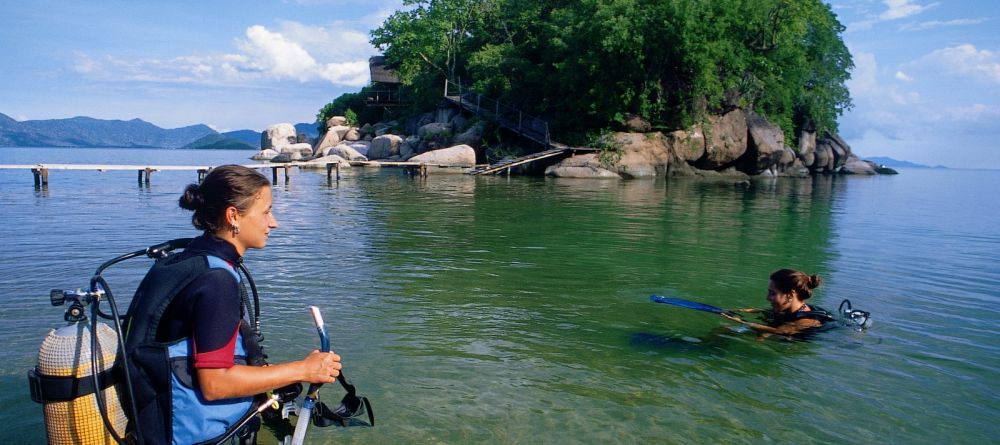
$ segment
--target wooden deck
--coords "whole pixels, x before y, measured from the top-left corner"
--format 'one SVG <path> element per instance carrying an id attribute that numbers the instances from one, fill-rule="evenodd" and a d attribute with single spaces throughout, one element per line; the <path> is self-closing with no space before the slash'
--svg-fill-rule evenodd
<path id="1" fill-rule="evenodd" d="M 150 184 L 151 173 L 163 171 L 196 171 L 199 183 L 209 171 L 216 166 L 206 165 L 163 165 L 141 164 L 74 164 L 44 163 L 42 164 L 0 164 L 0 169 L 29 170 L 33 173 L 35 187 L 47 186 L 49 182 L 49 172 L 55 170 L 97 171 L 137 171 L 139 184 Z M 398 162 L 388 161 L 351 161 L 346 163 L 354 167 L 393 168 L 401 168 L 416 176 L 427 176 L 429 171 L 452 171 L 458 173 L 467 173 L 475 168 L 471 166 L 460 165 L 433 164 L 403 161 Z M 272 183 L 277 183 L 280 170 L 285 172 L 284 182 L 289 183 L 289 172 L 292 167 L 320 169 L 325 169 L 328 179 L 335 177 L 339 181 L 341 163 L 335 162 L 320 163 L 307 161 L 295 161 L 286 163 L 263 163 L 241 164 L 245 167 L 255 169 L 272 169 Z"/>
<path id="2" fill-rule="evenodd" d="M 543 159 L 568 154 L 566 153 L 574 154 L 578 152 L 595 152 L 599 149 L 589 148 L 569 147 L 563 146 L 535 153 L 512 159 L 505 160 L 486 166 L 471 170 L 469 174 L 474 175 L 498 173 L 505 170 L 509 171 L 510 168 Z"/>

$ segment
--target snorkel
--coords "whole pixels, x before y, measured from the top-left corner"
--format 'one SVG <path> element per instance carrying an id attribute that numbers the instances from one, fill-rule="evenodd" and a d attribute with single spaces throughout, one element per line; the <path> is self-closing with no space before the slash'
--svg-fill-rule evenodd
<path id="1" fill-rule="evenodd" d="M 322 384 L 310 384 L 306 395 L 298 413 L 298 417 L 291 443 L 293 445 L 302 445 L 303 443 L 305 434 L 311 419 L 313 410 L 316 405 L 316 401 L 318 397 L 318 392 Z M 320 351 L 325 353 L 330 351 L 330 344 L 329 339 L 322 316 L 318 307 L 314 306 L 309 307 L 315 323 L 317 331 L 321 341 L 321 346 Z"/>

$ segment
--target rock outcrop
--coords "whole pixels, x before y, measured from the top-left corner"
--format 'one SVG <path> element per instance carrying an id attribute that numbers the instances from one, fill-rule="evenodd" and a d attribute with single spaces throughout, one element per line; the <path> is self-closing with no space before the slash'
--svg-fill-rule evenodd
<path id="1" fill-rule="evenodd" d="M 582 155 L 574 156 L 566 159 L 554 165 L 547 167 L 545 171 L 545 176 L 565 178 L 590 178 L 613 179 L 619 179 L 622 177 L 616 172 L 606 169 L 598 158 L 596 154 L 590 153 Z"/>
<path id="2" fill-rule="evenodd" d="M 467 145 L 458 145 L 450 147 L 426 152 L 415 156 L 409 159 L 410 162 L 455 166 L 462 166 L 471 167 L 475 165 L 476 157 L 475 149 Z"/>
<path id="3" fill-rule="evenodd" d="M 294 126 L 290 123 L 281 123 L 269 126 L 262 134 L 261 141 L 261 150 L 273 149 L 278 150 L 284 146 L 297 143 L 297 132 Z"/>

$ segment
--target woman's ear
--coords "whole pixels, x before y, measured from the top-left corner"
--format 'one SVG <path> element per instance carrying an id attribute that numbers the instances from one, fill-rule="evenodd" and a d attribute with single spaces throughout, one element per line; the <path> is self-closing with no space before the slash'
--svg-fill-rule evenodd
<path id="1" fill-rule="evenodd" d="M 226 221 L 231 227 L 236 225 L 239 213 L 238 209 L 234 206 L 230 206 L 226 208 L 225 215 Z"/>

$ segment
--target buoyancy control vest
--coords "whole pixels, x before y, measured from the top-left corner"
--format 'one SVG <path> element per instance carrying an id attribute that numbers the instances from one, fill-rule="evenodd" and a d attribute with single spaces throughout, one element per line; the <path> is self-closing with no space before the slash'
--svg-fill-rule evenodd
<path id="1" fill-rule="evenodd" d="M 192 281 L 211 269 L 222 268 L 231 273 L 239 284 L 241 277 L 231 264 L 215 256 L 200 252 L 192 255 L 175 254 L 157 261 L 141 282 L 126 314 L 124 348 L 129 359 L 127 365 L 133 377 L 132 387 L 139 424 L 145 444 L 193 443 L 220 437 L 245 414 L 253 409 L 252 397 L 230 399 L 208 402 L 201 395 L 194 375 L 191 342 L 189 337 L 166 342 L 158 341 L 157 334 L 162 318 L 172 302 Z M 264 361 L 256 333 L 244 319 L 237 335 L 235 362 L 241 364 L 262 365 Z M 185 432 L 198 432 L 199 437 L 188 436 Z M 129 427 L 134 428 L 134 420 Z"/>
<path id="2" fill-rule="evenodd" d="M 795 312 L 787 314 L 775 314 L 772 312 L 769 317 L 766 317 L 766 321 L 770 326 L 775 327 L 791 322 L 803 319 L 811 319 L 819 321 L 824 327 L 832 322 L 838 321 L 834 315 L 826 310 L 817 306 L 809 305 L 803 305 L 811 309 L 808 311 L 799 310 Z"/>

